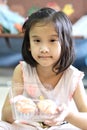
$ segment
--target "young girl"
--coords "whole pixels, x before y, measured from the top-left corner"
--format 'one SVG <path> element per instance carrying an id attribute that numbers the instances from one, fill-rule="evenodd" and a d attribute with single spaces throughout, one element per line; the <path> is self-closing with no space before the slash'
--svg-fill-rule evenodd
<path id="1" fill-rule="evenodd" d="M 38 86 L 39 95 L 35 95 L 39 97 L 42 95 L 46 100 L 46 98 L 51 99 L 57 104 L 58 114 L 57 114 L 51 119 L 49 118 L 45 120 L 41 123 L 38 122 L 30 124 L 26 124 L 21 123 L 15 124 L 12 116 L 11 107 L 9 102 L 9 98 L 8 96 L 3 107 L 2 116 L 2 120 L 0 124 L 0 130 L 6 129 L 10 129 L 15 130 L 15 129 L 22 130 L 43 130 L 44 125 L 46 130 L 77 130 L 81 129 L 83 130 L 87 130 L 87 110 L 86 95 L 82 81 L 83 76 L 84 76 L 83 72 L 80 71 L 74 67 L 72 65 L 74 58 L 74 52 L 72 36 L 72 26 L 70 21 L 66 15 L 62 12 L 61 11 L 57 12 L 54 10 L 50 8 L 43 8 L 29 16 L 29 17 L 24 24 L 23 28 L 24 30 L 24 37 L 22 49 L 22 53 L 24 60 L 25 61 L 21 61 L 19 65 L 15 68 L 13 76 L 13 82 L 23 84 L 24 86 L 29 82 L 33 82 L 37 84 L 39 83 L 40 87 Z M 76 104 L 78 111 L 71 106 L 71 105 L 72 100 Z M 24 94 L 28 96 L 28 92 L 26 90 Z"/>

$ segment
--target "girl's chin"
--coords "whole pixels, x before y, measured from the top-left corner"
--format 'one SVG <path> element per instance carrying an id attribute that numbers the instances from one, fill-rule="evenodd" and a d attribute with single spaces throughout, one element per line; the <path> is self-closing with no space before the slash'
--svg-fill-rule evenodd
<path id="1" fill-rule="evenodd" d="M 47 62 L 40 62 L 37 64 L 43 67 L 53 67 L 54 64 L 49 62 L 50 61 L 45 61 Z"/>
<path id="2" fill-rule="evenodd" d="M 52 68 L 53 66 L 54 65 L 50 65 L 46 64 L 48 65 L 44 64 L 39 64 L 39 66 L 46 68 Z"/>

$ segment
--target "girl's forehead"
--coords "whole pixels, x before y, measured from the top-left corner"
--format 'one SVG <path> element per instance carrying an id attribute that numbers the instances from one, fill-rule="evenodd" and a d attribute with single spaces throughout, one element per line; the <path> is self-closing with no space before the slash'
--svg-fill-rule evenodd
<path id="1" fill-rule="evenodd" d="M 50 23 L 46 22 L 38 22 L 31 26 L 31 29 L 38 28 L 48 27 L 49 28 L 52 27 L 50 28 L 55 28 L 54 24 L 52 23 L 54 22 L 48 22 Z"/>
<path id="2" fill-rule="evenodd" d="M 35 35 L 47 35 L 45 36 L 49 35 L 51 36 L 52 35 L 58 35 L 58 34 L 54 25 L 51 21 L 50 23 L 37 23 L 33 26 L 32 27 L 30 30 L 30 33 L 28 34 Z"/>

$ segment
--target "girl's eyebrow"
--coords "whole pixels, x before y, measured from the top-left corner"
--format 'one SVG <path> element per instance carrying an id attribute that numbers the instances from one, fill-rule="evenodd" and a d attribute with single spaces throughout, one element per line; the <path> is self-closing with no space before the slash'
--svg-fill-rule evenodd
<path id="1" fill-rule="evenodd" d="M 58 35 L 54 34 L 52 35 L 48 35 L 54 37 L 58 37 Z M 32 35 L 32 37 L 33 37 L 35 38 L 40 36 L 36 35 Z"/>
<path id="2" fill-rule="evenodd" d="M 50 36 L 58 37 L 58 35 L 56 34 L 54 34 Z"/>
<path id="3" fill-rule="evenodd" d="M 33 39 L 34 38 L 40 37 L 36 35 L 32 35 Z"/>

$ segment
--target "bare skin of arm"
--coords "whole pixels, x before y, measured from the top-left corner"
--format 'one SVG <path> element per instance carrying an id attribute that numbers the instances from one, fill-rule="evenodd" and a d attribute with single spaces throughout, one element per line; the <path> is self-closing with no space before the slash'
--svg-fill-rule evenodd
<path id="1" fill-rule="evenodd" d="M 87 101 L 86 103 L 87 99 L 87 96 L 84 89 L 83 84 L 81 81 L 78 83 L 78 86 L 73 96 L 74 100 L 79 111 L 80 112 L 75 112 L 73 111 L 72 113 L 72 111 L 67 115 L 66 120 L 72 124 L 82 129 L 83 130 L 87 130 Z"/>
<path id="2" fill-rule="evenodd" d="M 2 109 L 2 120 L 7 122 L 12 123 L 14 121 L 12 116 L 12 112 L 10 103 L 9 94 L 8 94 L 6 98 L 5 102 Z M 23 80 L 22 75 L 21 67 L 19 64 L 15 69 L 13 74 L 12 81 L 12 82 L 19 83 L 23 84 Z M 20 93 L 21 93 L 21 92 L 20 91 Z"/>

